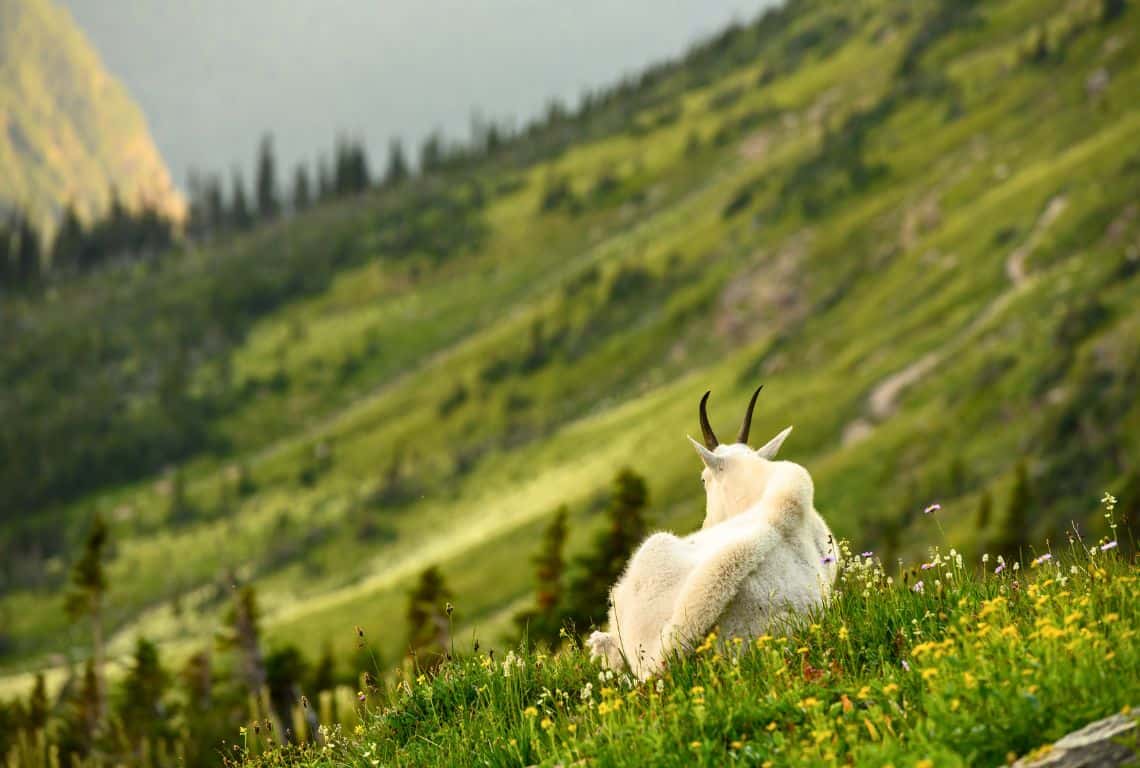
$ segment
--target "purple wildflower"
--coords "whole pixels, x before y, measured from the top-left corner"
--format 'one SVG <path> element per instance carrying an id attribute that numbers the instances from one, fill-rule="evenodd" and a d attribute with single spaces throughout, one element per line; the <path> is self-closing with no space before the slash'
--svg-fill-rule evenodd
<path id="1" fill-rule="evenodd" d="M 921 579 L 913 585 L 912 590 L 917 593 L 922 593 L 924 590 L 924 583 Z"/>
<path id="2" fill-rule="evenodd" d="M 1005 570 L 1005 566 L 1004 561 L 1003 563 L 999 563 L 999 565 L 995 568 L 994 573 L 995 575 L 999 574 Z"/>
<path id="3" fill-rule="evenodd" d="M 874 555 L 872 551 L 866 551 L 861 553 L 861 556 L 865 558 L 870 558 Z"/>
<path id="4" fill-rule="evenodd" d="M 933 503 L 925 508 L 923 511 L 923 514 L 928 515 L 940 511 L 942 507 L 940 503 Z"/>
<path id="5" fill-rule="evenodd" d="M 1052 559 L 1052 553 L 1044 553 L 1032 561 L 1033 565 L 1038 565 Z"/>
<path id="6" fill-rule="evenodd" d="M 933 563 L 924 563 L 920 566 L 922 570 L 928 570 L 934 567 L 935 567 Z"/>
<path id="7" fill-rule="evenodd" d="M 1107 551 L 1115 548 L 1118 546 L 1118 542 L 1115 540 L 1113 540 L 1101 545 L 1100 550 L 1103 551 Z"/>

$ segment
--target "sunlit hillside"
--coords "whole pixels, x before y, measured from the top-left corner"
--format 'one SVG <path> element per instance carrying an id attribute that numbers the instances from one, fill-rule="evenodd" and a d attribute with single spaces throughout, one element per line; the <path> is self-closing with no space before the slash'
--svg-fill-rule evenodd
<path id="1" fill-rule="evenodd" d="M 16 208 L 26 212 L 39 227 L 53 232 L 65 207 L 72 204 L 85 219 L 104 213 L 109 206 L 113 189 L 133 208 L 146 204 L 180 218 L 185 205 L 156 149 L 141 111 L 120 83 L 107 70 L 68 12 L 51 0 L 1 0 L 0 5 L 0 214 Z"/>
<path id="2" fill-rule="evenodd" d="M 647 478 L 652 526 L 691 531 L 703 515 L 699 463 L 684 435 L 697 433 L 697 399 L 708 388 L 714 426 L 733 434 L 751 390 L 763 382 L 752 439 L 796 426 L 782 452 L 814 473 L 817 506 L 836 533 L 893 561 L 920 556 L 934 533 L 921 511 L 937 501 L 946 541 L 972 558 L 1017 533 L 1034 546 L 1062 539 L 1073 521 L 1091 539 L 1106 531 L 1095 501 L 1111 489 L 1134 526 L 1140 505 L 1140 210 L 1140 46 L 1135 7 L 1096 0 L 1018 0 L 980 4 L 864 0 L 843 4 L 803 1 L 722 35 L 577 115 L 561 115 L 472 161 L 170 254 L 160 262 L 123 264 L 1 303 L 0 538 L 6 554 L 0 602 L 0 694 L 27 689 L 32 671 L 86 657 L 90 633 L 62 610 L 67 573 L 96 509 L 111 526 L 108 609 L 111 660 L 122 660 L 140 634 L 157 641 L 171 664 L 213 644 L 236 580 L 256 586 L 268 646 L 292 643 L 312 657 L 329 643 L 348 678 L 359 624 L 386 666 L 398 665 L 406 644 L 406 595 L 421 570 L 438 564 L 454 597 L 456 636 L 501 646 L 518 638 L 510 616 L 531 601 L 530 558 L 555 507 L 570 505 L 570 552 L 588 545 L 615 474 L 626 465 Z"/>

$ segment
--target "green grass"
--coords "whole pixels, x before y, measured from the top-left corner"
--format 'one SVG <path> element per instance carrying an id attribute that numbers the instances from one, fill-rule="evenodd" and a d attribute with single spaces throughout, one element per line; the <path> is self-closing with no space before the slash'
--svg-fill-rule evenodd
<path id="1" fill-rule="evenodd" d="M 744 640 L 709 638 L 689 657 L 675 659 L 661 675 L 644 683 L 598 667 L 575 643 L 553 655 L 546 649 L 460 651 L 460 658 L 424 675 L 411 670 L 388 690 L 367 693 L 354 728 L 328 728 L 305 745 L 278 748 L 248 727 L 235 762 L 253 766 L 548 765 L 727 765 L 995 765 L 1040 748 L 1092 720 L 1135 706 L 1140 696 L 1140 607 L 1134 597 L 1140 572 L 1102 541 L 1065 544 L 1022 565 L 986 559 L 967 560 L 954 549 L 933 548 L 922 567 L 888 578 L 879 559 L 846 552 L 835 598 L 824 608 L 794 624 L 788 634 Z M 936 532 L 935 518 L 922 522 Z"/>

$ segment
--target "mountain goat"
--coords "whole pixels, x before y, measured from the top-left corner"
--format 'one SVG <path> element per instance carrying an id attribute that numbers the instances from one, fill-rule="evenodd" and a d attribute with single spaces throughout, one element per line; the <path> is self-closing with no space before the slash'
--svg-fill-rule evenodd
<path id="1" fill-rule="evenodd" d="M 661 669 L 670 655 L 688 650 L 717 626 L 722 637 L 747 637 L 779 629 L 788 618 L 821 603 L 830 591 L 836 575 L 836 547 L 829 528 L 813 506 L 813 483 L 807 470 L 793 462 L 773 460 L 792 428 L 788 427 L 756 451 L 747 446 L 753 410 L 761 387 L 752 395 L 736 443 L 720 444 L 707 420 L 707 391 L 698 406 L 704 446 L 689 437 L 704 465 L 702 476 L 708 501 L 702 529 L 682 538 L 666 532 L 654 533 L 639 546 L 612 592 L 608 632 L 594 632 L 589 639 L 591 654 L 615 669 L 628 668 L 642 680 Z"/>

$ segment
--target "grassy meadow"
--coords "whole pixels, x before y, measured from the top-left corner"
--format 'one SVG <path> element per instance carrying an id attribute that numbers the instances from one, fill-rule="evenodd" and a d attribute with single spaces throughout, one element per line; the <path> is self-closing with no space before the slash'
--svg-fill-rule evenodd
<path id="1" fill-rule="evenodd" d="M 410 673 L 389 690 L 362 692 L 355 725 L 317 728 L 306 746 L 282 745 L 261 723 L 243 728 L 230 751 L 232 763 L 257 766 L 484 765 L 564 765 L 585 761 L 592 765 L 860 765 L 945 766 L 999 765 L 1016 755 L 1047 754 L 1050 743 L 1090 721 L 1134 706 L 1140 667 L 1137 633 L 1136 571 L 1103 539 L 1098 543 L 1073 541 L 1022 565 L 988 557 L 982 562 L 967 562 L 957 550 L 932 547 L 927 562 L 896 577 L 888 576 L 875 553 L 845 553 L 837 597 L 827 608 L 795 625 L 789 635 L 723 640 L 712 634 L 689 657 L 672 662 L 666 672 L 642 683 L 588 661 L 586 651 L 573 648 L 554 655 L 524 647 L 498 655 L 484 650 L 447 664 L 432 676 Z"/>
<path id="2" fill-rule="evenodd" d="M 12 335 L 0 358 L 8 393 L 0 486 L 14 514 L 0 520 L 0 541 L 12 555 L 0 599 L 0 699 L 25 694 L 40 669 L 55 689 L 90 651 L 89 631 L 62 611 L 67 574 L 96 509 L 110 524 L 107 607 L 109 675 L 122 676 L 138 636 L 156 641 L 172 668 L 215 643 L 237 582 L 255 584 L 267 648 L 293 644 L 310 658 L 330 647 L 345 685 L 360 673 L 357 625 L 366 632 L 375 673 L 406 666 L 405 602 L 418 573 L 438 565 L 455 599 L 452 635 L 464 658 L 350 715 L 324 751 L 289 756 L 312 764 L 563 763 L 589 757 L 603 764 L 821 762 L 992 764 L 1136 700 L 1134 568 L 1125 536 L 1117 553 L 1087 550 L 1110 531 L 1096 500 L 1112 491 L 1123 526 L 1140 522 L 1140 101 L 1140 48 L 1135 7 L 1091 0 L 1007 0 L 992 4 L 792 1 L 786 8 L 721 35 L 579 122 L 567 120 L 458 171 L 421 177 L 181 251 L 157 263 L 118 265 L 27 297 L 5 297 L 0 316 Z M 782 454 L 813 472 L 818 510 L 855 551 L 839 601 L 790 637 L 743 648 L 710 647 L 650 687 L 602 679 L 581 653 L 503 655 L 519 641 L 511 616 L 532 601 L 531 557 L 556 506 L 570 505 L 569 552 L 582 551 L 599 528 L 612 477 L 628 465 L 648 480 L 651 525 L 687 533 L 704 515 L 698 462 L 684 436 L 697 433 L 696 403 L 707 388 L 714 426 L 736 425 L 755 385 L 764 384 L 752 433 L 757 443 L 794 424 Z M 1012 525 L 1025 539 L 1021 574 L 976 568 Z M 936 562 L 922 592 L 901 583 L 900 563 Z M 1019 472 L 1029 484 L 1023 519 L 1012 509 Z M 938 501 L 938 527 L 921 512 Z"/>

